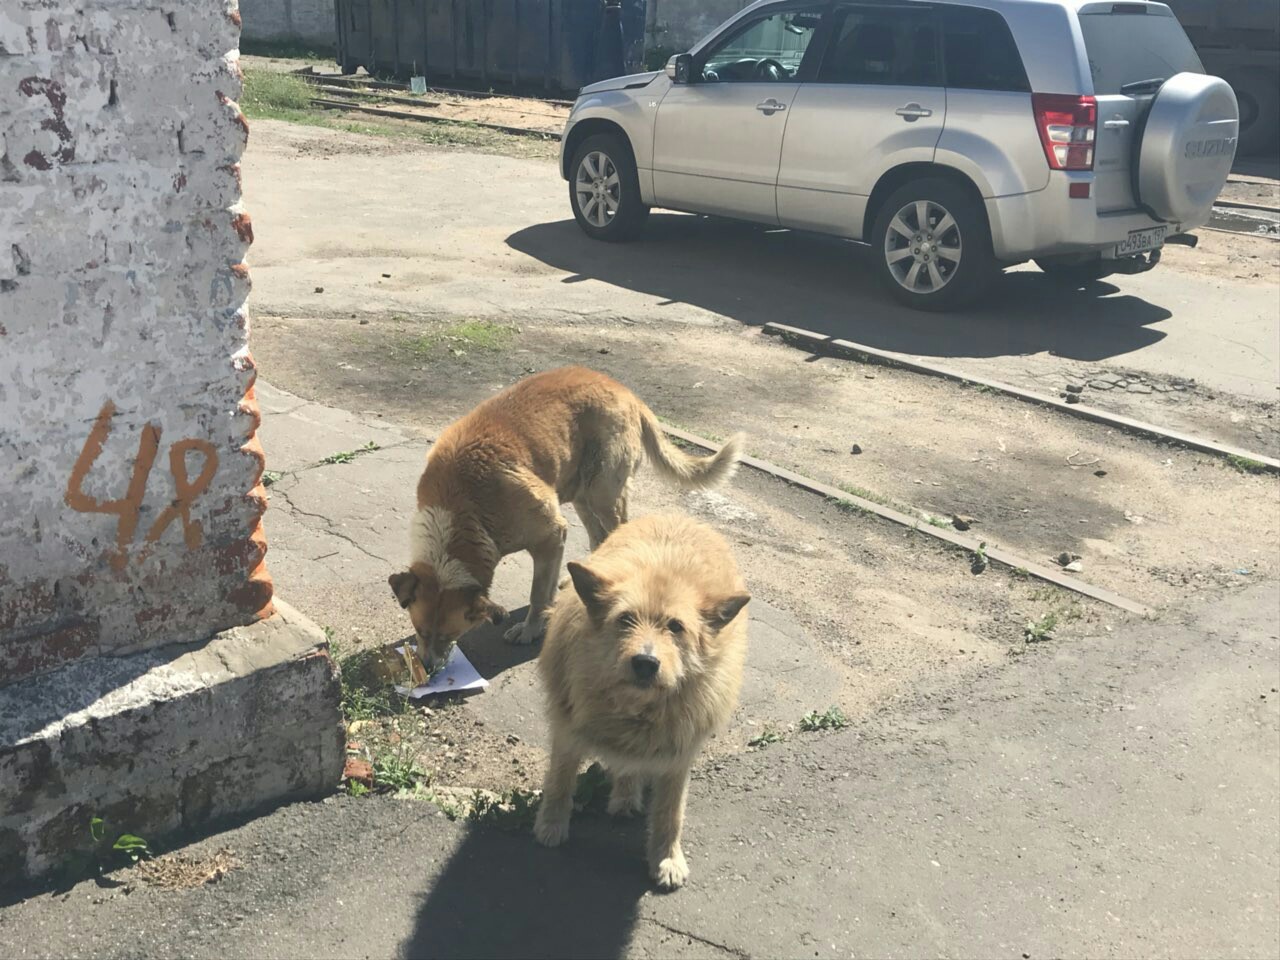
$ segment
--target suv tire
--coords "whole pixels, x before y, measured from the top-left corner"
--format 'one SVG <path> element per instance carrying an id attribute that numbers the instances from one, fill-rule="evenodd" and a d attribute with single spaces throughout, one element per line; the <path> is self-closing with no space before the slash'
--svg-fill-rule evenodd
<path id="1" fill-rule="evenodd" d="M 639 234 L 649 214 L 649 207 L 642 203 L 636 166 L 629 144 L 621 137 L 614 134 L 597 134 L 586 138 L 575 150 L 570 166 L 569 191 L 572 210 L 581 229 L 591 238 L 611 242 L 631 240 Z"/>
<path id="2" fill-rule="evenodd" d="M 968 191 L 948 180 L 930 178 L 913 181 L 894 191 L 881 206 L 869 238 L 878 275 L 891 294 L 899 301 L 917 310 L 947 311 L 959 308 L 977 299 L 998 272 L 984 210 Z"/>

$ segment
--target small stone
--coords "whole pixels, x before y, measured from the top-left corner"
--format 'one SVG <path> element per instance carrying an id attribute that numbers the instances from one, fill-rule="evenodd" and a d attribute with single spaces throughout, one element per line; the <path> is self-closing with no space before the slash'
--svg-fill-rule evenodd
<path id="1" fill-rule="evenodd" d="M 1084 386 L 1077 383 L 1068 383 L 1066 387 L 1066 392 L 1073 394 L 1079 394 L 1083 392 Z"/>
<path id="2" fill-rule="evenodd" d="M 1127 387 L 1127 392 L 1142 394 L 1151 394 L 1153 391 L 1152 387 L 1143 383 L 1134 382 L 1129 384 Z"/>
<path id="3" fill-rule="evenodd" d="M 1083 567 L 1081 561 L 1074 561 L 1065 565 L 1064 569 L 1069 572 L 1077 573 L 1082 571 Z"/>
<path id="4" fill-rule="evenodd" d="M 1068 404 L 1078 404 L 1082 401 L 1080 395 L 1074 393 L 1065 395 L 1065 402 Z"/>
<path id="5" fill-rule="evenodd" d="M 1166 384 L 1157 384 L 1153 386 L 1157 392 L 1166 393 L 1172 392 L 1173 388 Z"/>
<path id="6" fill-rule="evenodd" d="M 1072 563 L 1081 559 L 1079 555 L 1072 554 L 1065 551 L 1059 554 L 1056 559 L 1060 566 L 1066 567 Z"/>
<path id="7" fill-rule="evenodd" d="M 1094 471 L 1094 476 L 1100 478 L 1106 476 L 1108 472 L 1102 469 Z"/>
<path id="8" fill-rule="evenodd" d="M 978 522 L 975 518 L 968 516 L 953 514 L 951 518 L 951 522 L 954 528 L 961 531 L 968 531 L 972 525 Z"/>
<path id="9" fill-rule="evenodd" d="M 1110 390 L 1114 388 L 1114 384 L 1107 380 L 1095 379 L 1088 382 L 1090 388 L 1102 390 Z"/>
<path id="10" fill-rule="evenodd" d="M 323 294 L 325 288 L 322 286 L 318 286 L 313 289 L 316 294 Z"/>
<path id="11" fill-rule="evenodd" d="M 359 320 L 359 325 L 367 325 L 371 322 L 367 319 L 363 319 Z"/>
<path id="12" fill-rule="evenodd" d="M 382 278 L 391 278 L 392 275 L 389 273 L 385 273 L 381 274 Z"/>
<path id="13" fill-rule="evenodd" d="M 610 353 L 610 349 L 606 347 L 601 347 L 603 348 L 599 348 L 597 352 L 602 355 L 606 355 Z"/>
<path id="14" fill-rule="evenodd" d="M 850 452 L 851 455 L 858 455 L 863 452 L 862 448 L 859 444 L 855 443 L 851 445 Z"/>

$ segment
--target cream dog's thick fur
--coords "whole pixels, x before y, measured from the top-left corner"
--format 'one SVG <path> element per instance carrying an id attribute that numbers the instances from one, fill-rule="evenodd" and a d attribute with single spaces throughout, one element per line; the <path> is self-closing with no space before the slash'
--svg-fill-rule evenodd
<path id="1" fill-rule="evenodd" d="M 410 612 L 423 662 L 440 663 L 457 637 L 482 620 L 500 621 L 506 613 L 487 597 L 498 561 L 507 554 L 528 550 L 535 564 L 528 619 L 506 632 L 512 642 L 534 642 L 544 634 L 546 613 L 555 599 L 567 527 L 558 505 L 572 502 L 588 533 L 592 550 L 627 519 L 628 481 L 646 456 L 660 473 L 686 489 L 716 485 L 731 476 L 739 458 L 740 437 L 732 437 L 715 456 L 693 457 L 669 443 L 651 410 L 628 389 L 607 376 L 581 367 L 567 367 L 531 376 L 487 400 L 444 431 L 432 449 L 417 488 L 417 512 L 411 524 L 411 563 L 408 570 L 388 578 L 399 603 Z"/>
<path id="2" fill-rule="evenodd" d="M 726 724 L 736 704 L 746 650 L 747 616 L 742 610 L 750 599 L 726 540 L 706 526 L 683 516 L 661 515 L 641 518 L 617 529 L 584 565 L 568 564 L 575 590 L 562 592 L 551 615 L 539 669 L 546 690 L 553 751 L 535 826 L 536 839 L 551 847 L 567 839 L 576 778 L 581 761 L 588 756 L 600 757 L 611 771 L 610 813 L 626 814 L 641 809 L 646 782 L 652 786 L 648 847 L 649 872 L 660 888 L 671 889 L 683 885 L 689 873 L 680 842 L 689 769 L 706 738 Z"/>

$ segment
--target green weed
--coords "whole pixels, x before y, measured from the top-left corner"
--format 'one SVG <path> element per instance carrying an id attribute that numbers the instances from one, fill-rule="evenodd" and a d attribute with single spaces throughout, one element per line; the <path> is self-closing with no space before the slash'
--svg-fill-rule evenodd
<path id="1" fill-rule="evenodd" d="M 748 746 L 759 749 L 763 748 L 770 745 L 785 741 L 785 735 L 771 727 L 766 726 L 760 733 L 748 740 Z"/>
<path id="2" fill-rule="evenodd" d="M 1233 468 L 1242 473 L 1251 474 L 1260 474 L 1267 471 L 1267 465 L 1259 461 L 1246 457 L 1233 454 L 1229 454 L 1226 459 Z"/>
<path id="3" fill-rule="evenodd" d="M 140 859 L 149 857 L 151 853 L 147 841 L 139 836 L 125 832 L 117 835 L 110 848 L 113 852 L 123 854 L 133 863 L 137 863 Z M 106 823 L 102 818 L 94 816 L 90 819 L 89 824 L 90 835 L 95 844 L 102 844 L 108 836 L 108 828 Z"/>
<path id="4" fill-rule="evenodd" d="M 986 550 L 986 542 L 982 540 L 971 556 L 971 571 L 975 574 L 980 574 L 986 570 L 989 564 L 989 559 Z"/>
<path id="5" fill-rule="evenodd" d="M 420 353 L 435 353 L 444 350 L 455 356 L 462 356 L 469 352 L 484 353 L 501 352 L 511 345 L 519 331 L 517 326 L 481 319 L 474 319 L 459 322 L 432 333 L 421 336 L 412 341 L 413 351 Z"/>
<path id="6" fill-rule="evenodd" d="M 843 729 L 851 724 L 838 706 L 833 705 L 824 712 L 812 711 L 801 718 L 800 729 L 805 732 L 813 732 Z"/>
<path id="7" fill-rule="evenodd" d="M 532 791 L 516 788 L 495 796 L 477 790 L 473 796 L 467 816 L 469 822 L 513 832 L 524 832 L 532 828 L 540 796 Z"/>
<path id="8" fill-rule="evenodd" d="M 323 458 L 320 462 L 325 465 L 348 464 L 354 461 L 358 456 L 379 450 L 381 446 L 372 441 L 354 450 L 340 452 Z"/>
<path id="9" fill-rule="evenodd" d="M 1028 621 L 1024 627 L 1024 638 L 1026 643 L 1038 643 L 1051 639 L 1053 631 L 1059 622 L 1058 614 L 1051 610 L 1035 621 Z"/>
<path id="10" fill-rule="evenodd" d="M 429 778 L 427 773 L 417 766 L 416 758 L 409 756 L 403 747 L 398 751 L 382 753 L 374 757 L 373 764 L 374 771 L 373 782 L 375 787 L 393 791 L 409 791 L 426 784 Z"/>
<path id="11" fill-rule="evenodd" d="M 244 75 L 244 86 L 239 106 L 249 118 L 292 119 L 298 114 L 312 110 L 310 100 L 315 94 L 311 85 L 293 74 L 262 70 L 245 70 Z"/>
<path id="12" fill-rule="evenodd" d="M 262 482 L 265 487 L 270 487 L 277 483 L 284 475 L 280 472 L 269 470 L 265 470 L 262 475 Z"/>

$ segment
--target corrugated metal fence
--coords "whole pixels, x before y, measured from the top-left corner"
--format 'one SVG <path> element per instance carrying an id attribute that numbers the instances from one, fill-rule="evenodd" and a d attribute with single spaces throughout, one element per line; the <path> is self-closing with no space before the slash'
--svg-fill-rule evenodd
<path id="1" fill-rule="evenodd" d="M 645 0 L 625 0 L 610 10 L 602 0 L 336 0 L 338 61 L 346 73 L 363 66 L 369 73 L 406 79 L 416 72 L 434 79 L 460 80 L 483 85 L 571 93 L 590 82 L 638 69 L 644 50 Z M 620 30 L 622 51 L 619 56 L 616 33 Z"/>

